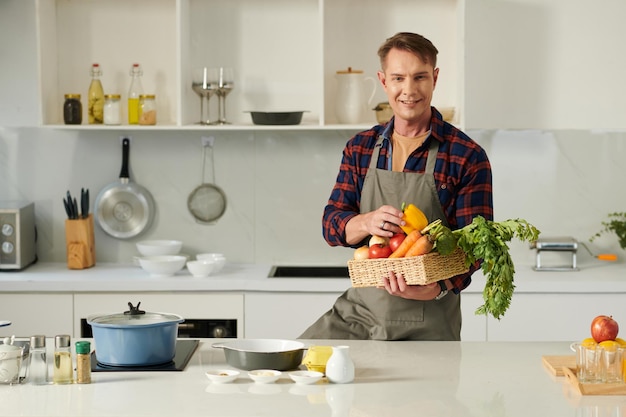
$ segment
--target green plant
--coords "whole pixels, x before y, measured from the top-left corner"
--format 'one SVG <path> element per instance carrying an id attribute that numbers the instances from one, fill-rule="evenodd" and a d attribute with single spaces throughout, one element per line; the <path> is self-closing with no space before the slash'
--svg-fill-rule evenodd
<path id="1" fill-rule="evenodd" d="M 620 247 L 626 250 L 626 213 L 622 212 L 616 212 L 608 214 L 608 220 L 602 222 L 603 229 L 595 234 L 590 238 L 590 242 L 593 242 L 594 239 L 599 237 L 605 233 L 615 233 L 619 241 Z"/>

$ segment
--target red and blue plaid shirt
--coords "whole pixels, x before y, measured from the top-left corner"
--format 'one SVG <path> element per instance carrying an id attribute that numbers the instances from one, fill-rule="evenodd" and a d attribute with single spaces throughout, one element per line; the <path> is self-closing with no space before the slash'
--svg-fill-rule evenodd
<path id="1" fill-rule="evenodd" d="M 443 120 L 441 114 L 433 107 L 432 112 L 430 137 L 409 156 L 403 171 L 424 173 L 430 140 L 436 140 L 440 142 L 434 173 L 435 182 L 440 202 L 449 224 L 453 230 L 464 227 L 472 222 L 473 218 L 479 215 L 488 220 L 493 220 L 492 178 L 491 166 L 485 151 L 463 132 Z M 344 150 L 337 180 L 323 214 L 323 236 L 330 246 L 348 246 L 345 235 L 345 226 L 350 219 L 360 213 L 360 203 L 363 184 L 378 137 L 382 134 L 384 138 L 377 165 L 378 169 L 388 169 L 388 158 L 391 144 L 390 139 L 393 129 L 393 118 L 388 124 L 375 126 L 369 130 L 358 133 L 348 141 Z M 458 276 L 451 279 L 457 293 L 468 286 L 471 281 L 470 275 L 477 269 L 475 265 L 468 274 Z"/>

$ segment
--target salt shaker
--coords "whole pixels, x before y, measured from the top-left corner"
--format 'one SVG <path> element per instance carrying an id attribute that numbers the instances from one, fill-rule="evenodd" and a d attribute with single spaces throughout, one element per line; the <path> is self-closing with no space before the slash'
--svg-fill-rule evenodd
<path id="1" fill-rule="evenodd" d="M 71 384 L 73 381 L 73 364 L 70 345 L 70 335 L 57 335 L 55 338 L 55 347 L 53 369 L 53 382 L 56 384 Z"/>
<path id="2" fill-rule="evenodd" d="M 46 339 L 44 335 L 35 335 L 30 338 L 30 349 L 27 382 L 31 384 L 39 385 L 48 384 L 48 367 L 46 353 Z"/>

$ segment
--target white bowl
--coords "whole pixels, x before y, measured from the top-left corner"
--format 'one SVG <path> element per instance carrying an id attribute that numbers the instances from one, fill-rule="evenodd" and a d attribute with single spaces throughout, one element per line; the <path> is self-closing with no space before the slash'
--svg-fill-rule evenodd
<path id="1" fill-rule="evenodd" d="M 216 273 L 220 271 L 224 266 L 226 262 L 226 259 L 224 255 L 220 253 L 202 253 L 196 255 L 196 259 L 199 260 L 215 260 L 216 262 L 215 269 L 214 267 L 213 273 Z"/>
<path id="2" fill-rule="evenodd" d="M 240 372 L 235 370 L 225 369 L 218 370 L 210 370 L 206 372 L 206 377 L 214 383 L 220 384 L 227 383 L 234 381 L 239 376 Z"/>
<path id="3" fill-rule="evenodd" d="M 280 377 L 282 373 L 280 371 L 267 369 L 261 369 L 257 370 L 253 370 L 248 372 L 249 377 L 254 381 L 258 383 L 264 384 L 273 383 Z"/>
<path id="4" fill-rule="evenodd" d="M 187 262 L 187 268 L 192 275 L 199 278 L 208 277 L 214 270 L 217 265 L 217 260 L 194 260 Z"/>
<path id="5" fill-rule="evenodd" d="M 139 252 L 144 256 L 178 255 L 182 247 L 182 242 L 177 240 L 147 240 L 145 241 L 137 242 L 136 246 Z"/>
<path id="6" fill-rule="evenodd" d="M 172 276 L 177 272 L 184 268 L 187 259 L 185 256 L 177 255 L 163 255 L 161 256 L 148 256 L 139 258 L 140 266 L 152 276 L 155 277 L 167 277 Z"/>
<path id="7" fill-rule="evenodd" d="M 290 378 L 297 384 L 301 384 L 306 385 L 313 384 L 320 380 L 324 375 L 323 373 L 315 371 L 306 371 L 302 370 L 300 371 L 294 371 L 289 373 Z"/>

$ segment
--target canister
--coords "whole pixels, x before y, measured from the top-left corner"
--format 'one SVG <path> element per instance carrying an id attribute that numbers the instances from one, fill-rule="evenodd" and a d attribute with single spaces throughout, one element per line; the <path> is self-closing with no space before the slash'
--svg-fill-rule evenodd
<path id="1" fill-rule="evenodd" d="M 157 116 L 156 113 L 156 98 L 154 94 L 148 94 L 144 95 L 140 95 L 139 98 L 140 105 L 139 112 L 139 125 L 155 125 Z"/>
<path id="2" fill-rule="evenodd" d="M 120 94 L 106 94 L 104 97 L 105 101 L 104 106 L 104 125 L 121 125 L 121 106 L 120 101 L 121 97 Z"/>
<path id="3" fill-rule="evenodd" d="M 65 100 L 63 108 L 64 123 L 70 125 L 82 124 L 82 113 L 81 94 L 65 94 Z"/>

